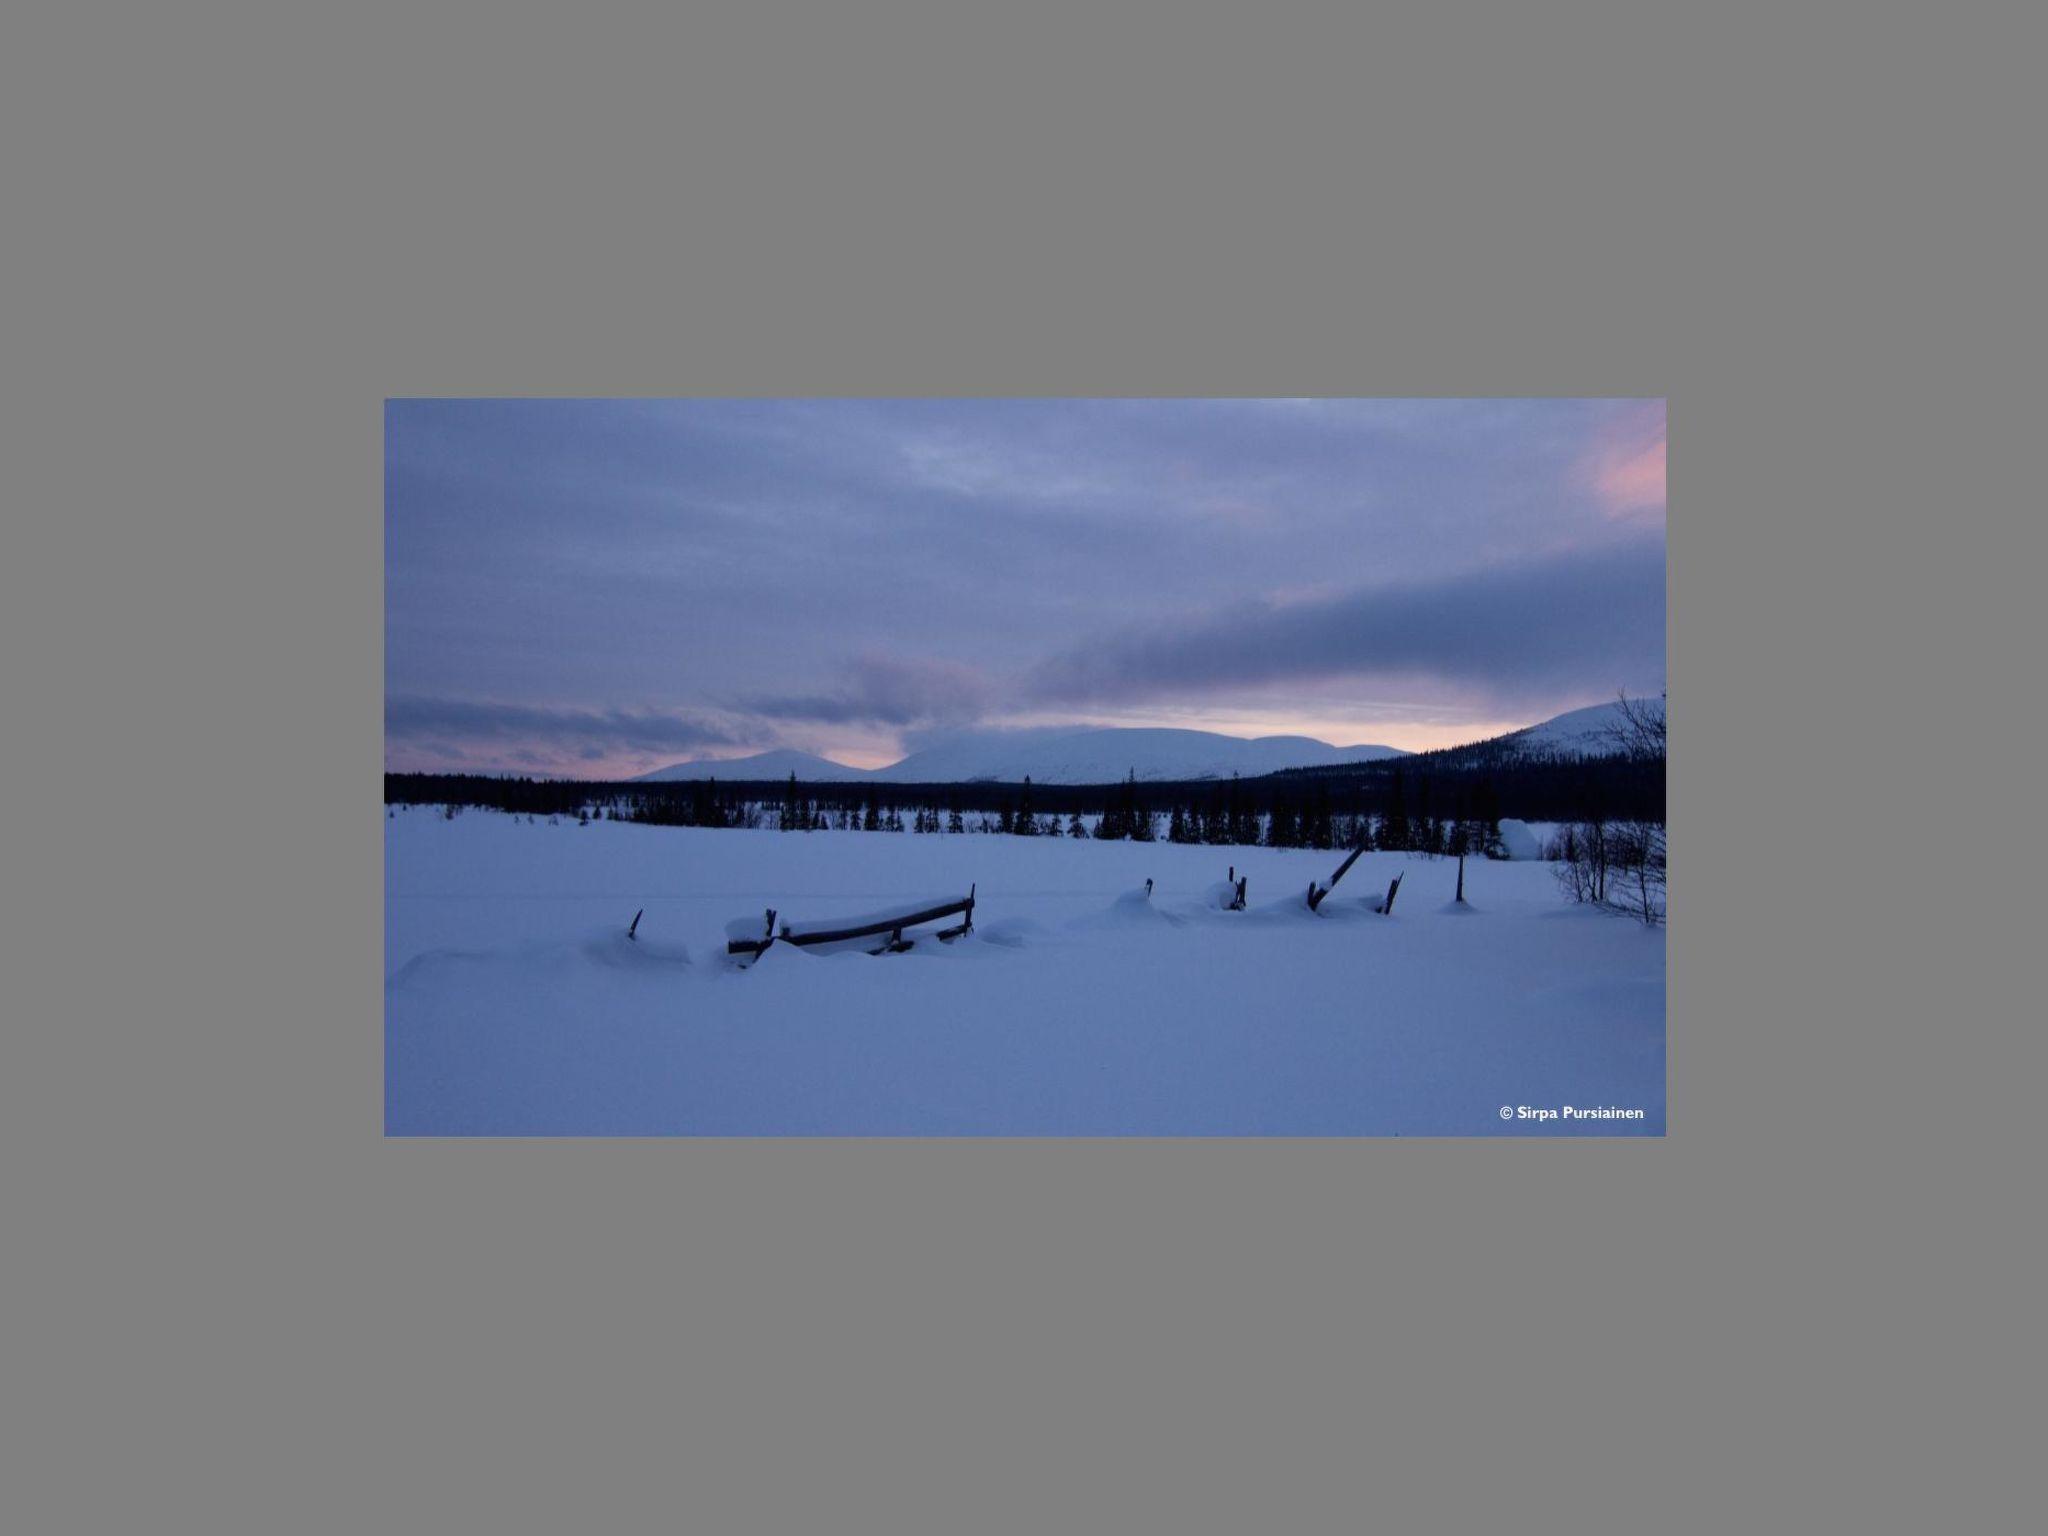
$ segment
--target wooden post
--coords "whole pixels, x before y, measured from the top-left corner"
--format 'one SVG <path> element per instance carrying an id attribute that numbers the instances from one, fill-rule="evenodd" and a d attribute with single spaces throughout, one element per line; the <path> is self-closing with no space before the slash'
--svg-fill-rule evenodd
<path id="1" fill-rule="evenodd" d="M 1394 903 L 1402 878 L 1402 874 L 1396 874 L 1390 883 L 1384 903 L 1380 910 L 1383 915 L 1391 915 Z"/>
<path id="2" fill-rule="evenodd" d="M 1464 881 L 1464 871 L 1465 855 L 1461 852 L 1458 857 L 1457 887 L 1455 901 L 1461 905 L 1464 901 L 1463 889 Z"/>
<path id="3" fill-rule="evenodd" d="M 644 908 L 636 912 L 636 914 L 629 927 L 628 934 L 628 939 L 635 939 L 636 935 L 637 925 L 644 913 Z"/>

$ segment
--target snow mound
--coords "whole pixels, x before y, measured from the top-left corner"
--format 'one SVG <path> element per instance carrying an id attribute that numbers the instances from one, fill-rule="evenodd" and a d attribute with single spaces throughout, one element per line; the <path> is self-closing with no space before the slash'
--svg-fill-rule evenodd
<path id="1" fill-rule="evenodd" d="M 1540 860 L 1542 853 L 1540 841 L 1526 822 L 1516 819 L 1502 818 L 1499 823 L 1502 844 L 1510 860 L 1525 861 Z"/>
<path id="2" fill-rule="evenodd" d="M 1154 901 L 1152 892 L 1141 884 L 1120 894 L 1102 911 L 1077 917 L 1068 924 L 1069 928 L 1086 930 L 1185 926 L 1187 919 L 1163 908 Z"/>
<path id="3" fill-rule="evenodd" d="M 1043 924 L 1032 919 L 1021 917 L 1008 917 L 985 923 L 978 923 L 973 933 L 965 938 L 1007 949 L 1020 949 L 1043 936 L 1046 931 Z"/>

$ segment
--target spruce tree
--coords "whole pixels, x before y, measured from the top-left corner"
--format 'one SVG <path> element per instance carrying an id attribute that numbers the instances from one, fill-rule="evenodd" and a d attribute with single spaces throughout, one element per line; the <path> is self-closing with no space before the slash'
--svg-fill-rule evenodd
<path id="1" fill-rule="evenodd" d="M 1487 859 L 1502 859 L 1507 856 L 1501 832 L 1498 794 L 1491 779 L 1482 782 L 1476 797 L 1476 818 L 1479 829 L 1478 849 Z"/>
<path id="2" fill-rule="evenodd" d="M 1300 841 L 1298 825 L 1292 803 L 1277 796 L 1274 800 L 1267 828 L 1266 842 L 1269 847 L 1280 848 L 1298 846 Z"/>
<path id="3" fill-rule="evenodd" d="M 1387 799 L 1382 815 L 1378 840 L 1381 848 L 1391 851 L 1406 851 L 1411 846 L 1403 772 L 1397 766 L 1392 773 Z"/>
<path id="4" fill-rule="evenodd" d="M 1146 842 L 1155 841 L 1150 811 L 1141 808 L 1135 781 L 1135 769 L 1128 771 L 1123 791 L 1123 805 L 1126 835 L 1134 840 Z"/>
<path id="5" fill-rule="evenodd" d="M 1032 780 L 1026 774 L 1021 788 L 1020 801 L 1015 815 L 1013 829 L 1016 835 L 1033 836 L 1037 834 L 1036 814 L 1032 802 Z"/>
<path id="6" fill-rule="evenodd" d="M 1257 816 L 1248 807 L 1238 775 L 1233 772 L 1227 794 L 1224 816 L 1227 831 L 1224 841 L 1236 845 L 1254 845 L 1260 841 Z"/>
<path id="7" fill-rule="evenodd" d="M 1132 769 L 1124 783 L 1113 789 L 1109 802 L 1096 828 L 1095 836 L 1099 839 L 1131 839 L 1139 836 L 1135 775 Z"/>
<path id="8" fill-rule="evenodd" d="M 1317 784 L 1311 799 L 1305 844 L 1318 849 L 1331 849 L 1335 841 L 1330 790 L 1326 780 Z"/>

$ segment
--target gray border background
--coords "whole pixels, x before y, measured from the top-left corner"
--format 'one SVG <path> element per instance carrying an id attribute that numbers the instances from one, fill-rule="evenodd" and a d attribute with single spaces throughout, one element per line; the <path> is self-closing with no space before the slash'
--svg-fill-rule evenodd
<path id="1" fill-rule="evenodd" d="M 1550 6 L 1324 18 L 1290 7 L 755 6 L 637 16 L 595 8 L 171 5 L 15 15 L 0 60 L 6 198 L 3 631 L 7 710 L 4 1518 L 23 1532 L 1789 1529 L 1823 1515 L 1884 1529 L 1993 1529 L 2027 1508 L 2039 1402 L 2017 1318 L 2028 1200 L 1990 1128 L 2025 1137 L 2022 1066 L 1987 1026 L 2039 1013 L 1986 988 L 1997 960 L 2038 948 L 2038 911 L 2001 900 L 2009 868 L 1969 869 L 1917 804 L 1938 783 L 1961 818 L 2018 807 L 2021 628 L 2039 579 L 2038 492 L 1999 476 L 1996 450 L 2039 434 L 2037 372 L 2021 282 L 2037 207 L 2025 154 L 2041 28 L 1964 5 L 1918 21 L 1778 7 L 1757 27 L 1718 7 Z M 1664 394 L 1670 396 L 1674 894 L 1669 1138 L 1658 1142 L 893 1143 L 384 1141 L 380 1135 L 381 401 L 426 394 Z"/>

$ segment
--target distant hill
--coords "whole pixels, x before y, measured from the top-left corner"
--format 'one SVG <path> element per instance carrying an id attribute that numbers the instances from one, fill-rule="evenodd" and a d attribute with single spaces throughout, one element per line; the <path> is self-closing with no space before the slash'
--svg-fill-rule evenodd
<path id="1" fill-rule="evenodd" d="M 754 755 L 729 759 L 699 759 L 670 765 L 639 776 L 639 782 L 681 781 L 714 778 L 734 781 L 787 779 L 793 772 L 801 782 L 838 782 L 864 780 L 872 776 L 869 771 L 843 765 L 817 755 L 790 749 L 778 749 Z"/>
<path id="2" fill-rule="evenodd" d="M 794 772 L 801 782 L 1018 782 L 1027 776 L 1044 784 L 1093 784 L 1119 781 L 1133 771 L 1141 781 L 1195 780 L 1258 776 L 1286 768 L 1371 761 L 1409 755 L 1397 748 L 1370 744 L 1340 747 L 1309 737 L 1281 736 L 1246 739 L 1204 731 L 1148 728 L 1107 728 L 1065 733 L 987 733 L 915 753 L 890 766 L 866 771 L 786 748 L 742 758 L 681 762 L 642 776 L 642 781 L 671 781 L 715 777 L 726 780 L 784 779 Z"/>
<path id="3" fill-rule="evenodd" d="M 788 748 L 732 759 L 701 759 L 670 765 L 640 777 L 647 782 L 716 778 L 729 781 L 782 780 L 794 773 L 800 782 L 1017 783 L 1026 777 L 1048 786 L 1116 783 L 1133 771 L 1141 783 L 1251 778 L 1289 770 L 1330 771 L 1353 765 L 1407 758 L 1416 755 L 1387 745 L 1365 744 L 1341 747 L 1303 735 L 1242 738 L 1211 732 L 1162 728 L 1102 728 L 1070 732 L 982 732 L 914 753 L 887 767 L 865 770 Z M 1574 710 L 1499 737 L 1424 754 L 1427 766 L 1456 767 L 1488 763 L 1605 757 L 1617 752 L 1613 734 L 1622 721 L 1618 703 L 1607 703 Z"/>
<path id="4" fill-rule="evenodd" d="M 1412 770 L 1426 775 L 1441 772 L 1474 772 L 1539 771 L 1599 760 L 1619 761 L 1626 755 L 1617 734 L 1625 721 L 1618 701 L 1572 710 L 1522 729 L 1474 742 L 1410 755 Z M 1308 767 L 1290 770 L 1284 775 L 1328 779 L 1379 778 L 1385 773 L 1369 769 L 1353 775 L 1343 767 Z"/>
<path id="5" fill-rule="evenodd" d="M 1612 755 L 1621 750 L 1615 736 L 1625 722 L 1619 702 L 1610 702 L 1566 712 L 1538 724 L 1494 740 L 1502 747 L 1521 754 L 1573 757 L 1598 757 Z M 1647 701 L 1652 708 L 1656 701 Z"/>
<path id="6" fill-rule="evenodd" d="M 1212 732 L 1162 728 L 1110 728 L 1000 742 L 978 741 L 920 751 L 873 775 L 879 779 L 897 782 L 1021 781 L 1025 776 L 1046 784 L 1094 784 L 1115 782 L 1134 772 L 1139 781 L 1170 781 L 1254 777 L 1289 767 L 1365 761 L 1408 755 L 1384 744 L 1338 747 L 1310 737 L 1280 736 L 1245 739 Z"/>

